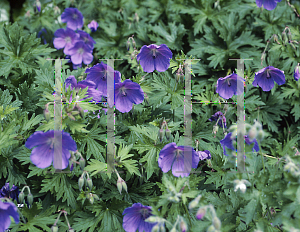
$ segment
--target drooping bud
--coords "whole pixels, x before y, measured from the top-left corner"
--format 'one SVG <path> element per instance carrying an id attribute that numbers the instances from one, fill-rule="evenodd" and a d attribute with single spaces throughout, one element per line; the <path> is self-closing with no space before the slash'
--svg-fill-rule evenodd
<path id="1" fill-rule="evenodd" d="M 83 176 L 81 176 L 78 181 L 79 191 L 81 191 L 85 181 L 84 180 Z"/>
<path id="2" fill-rule="evenodd" d="M 20 204 L 22 204 L 24 200 L 24 193 L 22 190 L 19 194 L 18 199 Z"/>
<path id="3" fill-rule="evenodd" d="M 56 6 L 52 9 L 54 9 L 54 14 L 60 14 L 61 11 L 60 10 L 58 6 Z"/>
<path id="4" fill-rule="evenodd" d="M 74 232 L 74 229 L 73 228 L 69 228 L 68 232 Z"/>
<path id="5" fill-rule="evenodd" d="M 294 77 L 295 81 L 298 81 L 300 77 L 300 69 L 299 62 L 294 71 Z"/>
<path id="6" fill-rule="evenodd" d="M 169 140 L 171 136 L 171 131 L 167 128 L 165 131 L 165 135 L 167 140 Z"/>
<path id="7" fill-rule="evenodd" d="M 180 80 L 180 73 L 177 72 L 176 75 L 176 81 L 179 82 Z"/>
<path id="8" fill-rule="evenodd" d="M 153 227 L 151 231 L 152 232 L 160 232 L 159 227 L 159 225 L 157 224 L 154 226 Z"/>
<path id="9" fill-rule="evenodd" d="M 161 143 L 164 137 L 165 132 L 164 129 L 160 129 L 159 132 L 158 136 L 160 141 Z"/>
<path id="10" fill-rule="evenodd" d="M 196 215 L 197 220 L 201 220 L 205 215 L 206 213 L 206 209 L 204 207 L 200 207 L 197 212 Z"/>
<path id="11" fill-rule="evenodd" d="M 221 222 L 219 218 L 218 217 L 214 217 L 213 220 L 213 224 L 215 228 L 215 229 L 220 230 L 221 226 Z"/>
<path id="12" fill-rule="evenodd" d="M 160 232 L 165 232 L 165 227 L 163 223 L 160 223 Z"/>
<path id="13" fill-rule="evenodd" d="M 218 127 L 219 129 L 218 125 L 214 125 L 213 128 L 213 132 L 211 133 L 216 134 L 218 131 Z"/>
<path id="14" fill-rule="evenodd" d="M 39 0 L 36 0 L 36 6 L 39 13 L 41 10 L 41 4 Z"/>
<path id="15" fill-rule="evenodd" d="M 43 113 L 45 118 L 48 123 L 50 119 L 50 113 L 48 109 L 48 107 L 45 108 Z"/>
<path id="16" fill-rule="evenodd" d="M 131 41 L 127 40 L 126 45 L 127 51 L 129 51 L 130 46 L 130 42 Z"/>
<path id="17" fill-rule="evenodd" d="M 87 187 L 91 190 L 92 190 L 93 184 L 92 179 L 91 178 L 87 178 Z"/>
<path id="18" fill-rule="evenodd" d="M 71 113 L 67 113 L 68 117 L 72 120 L 75 121 L 76 119 L 75 118 Z"/>
<path id="19" fill-rule="evenodd" d="M 121 195 L 122 189 L 122 181 L 124 181 L 120 176 L 117 181 L 117 187 Z"/>
<path id="20" fill-rule="evenodd" d="M 58 232 L 58 226 L 57 225 L 53 225 L 51 228 L 51 231 L 54 232 Z"/>
<path id="21" fill-rule="evenodd" d="M 186 223 L 183 218 L 180 223 L 180 226 L 181 232 L 186 232 L 188 228 Z"/>
<path id="22" fill-rule="evenodd" d="M 286 33 L 284 30 L 282 33 L 282 40 L 285 45 L 287 41 L 286 42 L 287 38 Z"/>
<path id="23" fill-rule="evenodd" d="M 189 207 L 190 210 L 196 207 L 198 204 L 202 196 L 200 195 L 198 195 L 195 199 L 190 202 Z"/>
<path id="24" fill-rule="evenodd" d="M 124 190 L 127 192 L 127 186 L 125 181 L 123 180 L 121 183 Z"/>
<path id="25" fill-rule="evenodd" d="M 86 164 L 85 160 L 82 156 L 79 161 L 79 164 L 82 171 L 85 167 L 85 163 Z"/>
<path id="26" fill-rule="evenodd" d="M 255 126 L 252 126 L 250 130 L 249 129 L 248 137 L 251 143 L 253 140 L 254 140 L 257 134 L 257 131 Z"/>
<path id="27" fill-rule="evenodd" d="M 288 35 L 288 41 L 292 41 L 292 36 L 290 31 L 289 30 L 287 37 Z"/>
<path id="28" fill-rule="evenodd" d="M 215 232 L 216 231 L 214 226 L 212 225 L 210 225 L 207 229 L 207 231 L 205 232 Z"/>
<path id="29" fill-rule="evenodd" d="M 33 196 L 30 192 L 27 196 L 27 200 L 29 205 L 32 206 L 33 202 Z"/>
<path id="30" fill-rule="evenodd" d="M 137 13 L 135 13 L 135 16 L 136 22 L 139 22 L 139 17 Z"/>
<path id="31" fill-rule="evenodd" d="M 262 141 L 265 135 L 264 131 L 262 130 L 260 130 L 257 134 L 257 139 L 261 141 Z"/>
<path id="32" fill-rule="evenodd" d="M 174 227 L 169 231 L 172 232 L 177 232 L 176 228 Z"/>

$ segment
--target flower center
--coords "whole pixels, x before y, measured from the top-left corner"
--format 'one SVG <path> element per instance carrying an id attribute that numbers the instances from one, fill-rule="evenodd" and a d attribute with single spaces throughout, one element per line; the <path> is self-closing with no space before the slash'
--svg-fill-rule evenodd
<path id="1" fill-rule="evenodd" d="M 128 95 L 127 94 L 125 91 L 125 87 L 121 87 L 120 89 L 120 93 L 124 96 Z"/>
<path id="2" fill-rule="evenodd" d="M 267 79 L 270 79 L 271 78 L 270 74 L 270 70 L 268 68 L 267 71 Z"/>
<path id="3" fill-rule="evenodd" d="M 84 50 L 81 48 L 79 48 L 77 52 L 77 53 L 82 54 L 83 54 Z"/>
<path id="4" fill-rule="evenodd" d="M 231 86 L 230 79 L 227 79 L 228 86 Z"/>
<path id="5" fill-rule="evenodd" d="M 66 43 L 70 43 L 71 42 L 71 38 L 70 37 L 66 37 L 65 40 Z"/>
<path id="6" fill-rule="evenodd" d="M 147 208 L 142 208 L 140 211 L 140 212 L 142 215 L 143 219 L 145 219 L 149 216 L 149 212 Z"/>
<path id="7" fill-rule="evenodd" d="M 151 49 L 153 58 L 157 57 L 156 56 L 156 54 L 157 50 L 155 49 Z"/>
<path id="8" fill-rule="evenodd" d="M 73 14 L 73 19 L 75 19 L 79 16 L 77 14 Z"/>

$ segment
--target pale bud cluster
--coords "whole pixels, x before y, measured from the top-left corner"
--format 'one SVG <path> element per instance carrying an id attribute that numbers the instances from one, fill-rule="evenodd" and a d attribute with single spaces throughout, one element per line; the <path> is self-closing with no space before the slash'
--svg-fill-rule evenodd
<path id="1" fill-rule="evenodd" d="M 233 181 L 235 185 L 234 189 L 235 193 L 237 190 L 241 190 L 242 193 L 246 193 L 245 192 L 247 188 L 246 185 L 250 185 L 250 182 L 244 179 L 241 180 L 237 179 Z"/>
<path id="2" fill-rule="evenodd" d="M 165 137 L 168 141 L 171 137 L 171 132 L 169 128 L 168 127 L 166 120 L 164 119 L 162 123 L 161 128 L 158 133 L 158 137 L 160 141 L 161 143 Z M 165 128 L 167 129 L 164 129 Z"/>

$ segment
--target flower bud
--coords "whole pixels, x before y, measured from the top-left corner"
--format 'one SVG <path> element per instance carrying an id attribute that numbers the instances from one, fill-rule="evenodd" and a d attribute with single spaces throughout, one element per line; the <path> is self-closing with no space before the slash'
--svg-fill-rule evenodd
<path id="1" fill-rule="evenodd" d="M 257 134 L 257 131 L 255 126 L 252 126 L 250 130 L 249 129 L 248 137 L 251 143 L 253 140 L 254 140 Z"/>
<path id="2" fill-rule="evenodd" d="M 31 15 L 30 10 L 28 10 L 25 15 L 26 18 L 31 18 Z"/>
<path id="3" fill-rule="evenodd" d="M 43 113 L 46 120 L 47 121 L 49 122 L 50 118 L 50 113 L 47 107 L 45 108 Z"/>
<path id="4" fill-rule="evenodd" d="M 126 45 L 127 51 L 129 51 L 130 46 L 130 42 L 131 41 L 127 40 Z"/>
<path id="5" fill-rule="evenodd" d="M 36 7 L 39 13 L 41 10 L 41 4 L 39 0 L 37 0 L 36 3 Z"/>
<path id="6" fill-rule="evenodd" d="M 215 232 L 216 231 L 214 226 L 212 225 L 210 225 L 207 229 L 207 231 L 205 232 Z"/>
<path id="7" fill-rule="evenodd" d="M 19 194 L 18 199 L 20 204 L 22 204 L 24 200 L 24 193 L 22 190 Z"/>
<path id="8" fill-rule="evenodd" d="M 294 77 L 295 81 L 298 81 L 300 77 L 300 69 L 299 64 L 298 64 L 295 69 L 294 72 Z"/>
<path id="9" fill-rule="evenodd" d="M 264 134 L 263 130 L 260 130 L 257 135 L 257 139 L 260 141 L 262 141 L 264 137 L 265 132 Z"/>
<path id="10" fill-rule="evenodd" d="M 169 231 L 172 232 L 177 232 L 176 228 L 174 227 Z"/>
<path id="11" fill-rule="evenodd" d="M 82 156 L 79 161 L 79 164 L 82 171 L 85 167 L 85 163 L 86 164 L 85 160 Z"/>
<path id="12" fill-rule="evenodd" d="M 52 9 L 54 9 L 54 14 L 60 14 L 61 11 L 60 10 L 58 6 L 56 6 Z"/>
<path id="13" fill-rule="evenodd" d="M 134 48 L 136 47 L 136 41 L 135 43 L 134 39 L 132 39 L 132 43 Z"/>
<path id="14" fill-rule="evenodd" d="M 164 129 L 160 129 L 159 132 L 158 136 L 161 143 L 162 141 L 164 137 L 165 132 L 164 134 Z"/>
<path id="15" fill-rule="evenodd" d="M 139 17 L 137 13 L 135 13 L 135 16 L 136 22 L 139 22 Z"/>
<path id="16" fill-rule="evenodd" d="M 125 181 L 123 180 L 121 183 L 124 190 L 127 192 L 127 186 Z"/>
<path id="17" fill-rule="evenodd" d="M 181 232 L 186 232 L 188 228 L 187 229 L 187 225 L 183 219 L 182 219 L 180 223 L 180 226 Z"/>
<path id="18" fill-rule="evenodd" d="M 51 228 L 51 231 L 54 232 L 58 232 L 58 226 L 57 225 L 53 225 Z"/>
<path id="19" fill-rule="evenodd" d="M 189 207 L 190 210 L 196 207 L 198 204 L 201 198 L 201 195 L 198 195 L 195 199 L 190 202 Z"/>
<path id="20" fill-rule="evenodd" d="M 160 230 L 159 229 L 159 225 L 157 224 L 154 226 L 153 227 L 151 231 L 152 232 L 159 232 Z"/>
<path id="21" fill-rule="evenodd" d="M 176 75 L 176 81 L 179 82 L 180 80 L 180 73 L 177 72 Z"/>
<path id="22" fill-rule="evenodd" d="M 213 220 L 213 224 L 215 228 L 215 229 L 220 230 L 221 226 L 221 222 L 219 218 L 218 217 L 214 217 Z"/>
<path id="23" fill-rule="evenodd" d="M 290 30 L 288 33 L 288 41 L 292 41 L 292 36 Z"/>
<path id="24" fill-rule="evenodd" d="M 219 129 L 218 125 L 214 125 L 213 128 L 213 132 L 212 133 L 216 134 L 218 131 L 218 127 Z"/>
<path id="25" fill-rule="evenodd" d="M 160 232 L 165 232 L 165 227 L 163 223 L 161 223 L 160 226 Z"/>
<path id="26" fill-rule="evenodd" d="M 123 179 L 120 177 L 119 176 L 117 183 L 117 187 L 121 195 L 122 189 L 122 183 Z"/>
<path id="27" fill-rule="evenodd" d="M 92 180 L 93 179 L 89 178 L 87 180 L 87 187 L 91 190 L 92 190 L 93 184 Z"/>
<path id="28" fill-rule="evenodd" d="M 68 232 L 74 232 L 74 229 L 73 228 L 69 228 Z"/>
<path id="29" fill-rule="evenodd" d="M 93 204 L 94 203 L 94 199 L 93 195 L 90 195 L 89 198 L 90 203 Z"/>
<path id="30" fill-rule="evenodd" d="M 150 216 L 144 221 L 151 223 L 155 223 L 160 222 L 161 219 L 157 216 Z"/>
<path id="31" fill-rule="evenodd" d="M 204 207 L 200 207 L 197 212 L 196 215 L 197 220 L 201 220 L 205 215 L 206 213 L 206 209 Z"/>
<path id="32" fill-rule="evenodd" d="M 71 113 L 67 113 L 68 117 L 72 120 L 75 121 L 76 119 L 75 118 Z"/>
<path id="33" fill-rule="evenodd" d="M 165 135 L 167 140 L 169 140 L 171 136 L 171 131 L 167 128 L 165 131 Z"/>
<path id="34" fill-rule="evenodd" d="M 77 110 L 78 110 L 81 117 L 82 118 L 84 118 L 84 112 L 82 108 L 78 105 L 77 106 Z"/>
<path id="35" fill-rule="evenodd" d="M 33 196 L 30 192 L 27 196 L 27 200 L 29 205 L 32 206 L 33 202 Z"/>
<path id="36" fill-rule="evenodd" d="M 282 33 L 282 40 L 284 44 L 286 44 L 287 36 L 286 38 L 286 33 L 284 30 Z"/>
<path id="37" fill-rule="evenodd" d="M 94 199 L 99 200 L 101 199 L 95 194 L 93 194 Z"/>
<path id="38" fill-rule="evenodd" d="M 81 191 L 85 181 L 84 182 L 84 178 L 81 176 L 78 181 L 79 191 Z"/>

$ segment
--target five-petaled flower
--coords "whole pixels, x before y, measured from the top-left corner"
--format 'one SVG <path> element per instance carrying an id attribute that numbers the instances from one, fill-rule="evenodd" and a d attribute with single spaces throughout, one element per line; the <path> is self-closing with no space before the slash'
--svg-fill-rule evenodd
<path id="1" fill-rule="evenodd" d="M 135 203 L 130 207 L 126 208 L 123 212 L 123 215 L 126 214 L 123 218 L 123 227 L 126 232 L 137 232 L 137 228 L 139 232 L 151 232 L 153 226 L 155 226 L 155 223 L 150 223 L 145 221 L 148 217 L 153 216 L 152 213 L 151 206 L 144 206 L 140 203 Z"/>
<path id="2" fill-rule="evenodd" d="M 227 76 L 223 78 L 219 78 L 217 82 L 217 87 L 216 91 L 222 98 L 227 99 L 231 98 L 234 95 L 239 95 L 243 93 L 244 83 L 245 80 L 241 77 L 234 73 L 232 74 Z"/>
<path id="3" fill-rule="evenodd" d="M 69 51 L 69 55 L 71 56 L 71 60 L 73 64 L 78 65 L 82 63 L 82 62 L 87 65 L 88 64 L 90 64 L 93 60 L 92 50 L 93 50 L 89 45 L 82 41 L 78 41 L 80 42 L 76 42 L 76 43 Z"/>
<path id="4" fill-rule="evenodd" d="M 54 36 L 57 38 L 54 38 L 53 44 L 56 49 L 60 49 L 64 48 L 64 52 L 66 55 L 70 55 L 70 49 L 73 48 L 73 47 L 77 41 L 78 41 L 79 37 L 74 31 L 68 28 L 64 29 L 62 28 L 55 31 Z"/>
<path id="5" fill-rule="evenodd" d="M 211 116 L 213 117 L 209 118 L 209 121 L 215 121 L 217 122 L 218 120 L 218 125 L 221 127 L 223 127 L 224 124 L 224 128 L 228 128 L 226 126 L 226 118 L 222 112 L 220 111 L 219 111 L 217 112 L 213 115 Z"/>
<path id="6" fill-rule="evenodd" d="M 94 48 L 94 44 L 96 44 L 96 43 L 91 36 L 87 33 L 83 31 L 79 30 L 77 32 L 79 36 L 79 39 L 89 46 L 89 47 L 93 49 Z"/>
<path id="7" fill-rule="evenodd" d="M 137 56 L 137 61 L 140 61 L 140 63 L 144 71 L 149 73 L 154 71 L 155 69 L 159 72 L 163 72 L 167 70 L 169 68 L 170 64 L 170 60 L 172 57 L 172 53 L 170 49 L 164 44 L 162 44 L 158 46 L 154 44 L 148 45 L 150 46 L 145 45 L 141 48 L 140 52 Z"/>
<path id="8" fill-rule="evenodd" d="M 19 222 L 19 214 L 18 214 L 16 205 L 12 202 L 2 202 L 2 200 L 0 200 L 0 232 L 4 232 L 7 228 L 8 229 L 11 223 L 10 215 L 14 220 L 17 225 Z"/>
<path id="9" fill-rule="evenodd" d="M 118 71 L 114 71 L 113 68 L 102 62 L 100 63 L 99 63 L 90 68 L 86 69 L 85 73 L 88 73 L 86 79 L 87 80 L 93 81 L 96 85 L 96 88 L 103 93 L 103 96 L 107 96 L 107 73 L 110 72 L 114 72 L 114 83 L 122 82 L 121 81 L 121 73 Z"/>
<path id="10" fill-rule="evenodd" d="M 226 152 L 226 147 L 234 151 L 236 151 L 236 149 L 233 145 L 232 133 L 231 132 L 227 134 L 224 139 L 223 138 L 220 142 L 223 148 L 224 155 L 228 156 L 228 154 Z M 247 135 L 245 135 L 244 138 L 247 145 L 254 143 L 254 146 L 252 150 L 254 153 L 254 151 L 258 152 L 259 150 L 259 146 L 255 138 L 252 142 L 251 142 Z"/>
<path id="11" fill-rule="evenodd" d="M 98 24 L 95 20 L 92 20 L 88 25 L 88 27 L 92 30 L 90 31 L 95 32 L 97 29 L 99 25 Z"/>
<path id="12" fill-rule="evenodd" d="M 73 30 L 80 29 L 83 25 L 83 16 L 80 11 L 76 8 L 66 8 L 64 12 L 62 13 L 61 17 L 61 21 L 65 23 L 67 23 L 67 27 Z"/>
<path id="13" fill-rule="evenodd" d="M 35 132 L 29 137 L 25 143 L 25 147 L 31 149 L 35 147 L 32 151 L 30 158 L 32 163 L 39 168 L 43 169 L 50 166 L 53 162 L 54 169 L 65 169 L 69 164 L 69 160 L 71 156 L 69 150 L 73 151 L 77 151 L 77 146 L 75 142 L 72 138 L 69 133 L 62 131 L 57 131 L 51 130 L 46 132 L 40 131 Z M 61 133 L 61 140 L 59 139 Z"/>
<path id="14" fill-rule="evenodd" d="M 79 100 L 82 101 L 88 98 L 93 97 L 93 101 L 97 101 L 97 102 L 101 101 L 101 97 L 102 95 L 101 91 L 95 89 L 95 85 L 96 86 L 94 82 L 86 80 L 80 81 L 77 84 L 77 81 L 73 75 L 70 75 L 65 81 L 65 85 L 66 91 L 69 86 L 72 91 L 74 87 L 75 88 L 77 92 L 80 89 L 84 89 L 88 87 L 87 94 L 89 96 L 84 98 Z M 70 101 L 72 101 L 72 94 L 71 97 Z"/>
<path id="15" fill-rule="evenodd" d="M 116 109 L 123 113 L 128 112 L 132 109 L 133 102 L 135 104 L 139 104 L 143 102 L 144 98 L 144 93 L 139 84 L 132 81 L 128 79 L 123 82 L 116 83 L 115 86 L 115 101 Z"/>
<path id="16" fill-rule="evenodd" d="M 17 200 L 18 202 L 19 188 L 17 186 L 13 185 L 12 186 L 10 190 L 9 185 L 9 183 L 6 183 L 0 190 L 0 198 L 2 198 L 6 197 L 7 198 L 11 198 L 13 200 Z"/>
<path id="17" fill-rule="evenodd" d="M 172 174 L 177 177 L 181 176 L 182 177 L 189 176 L 190 172 L 191 172 L 191 168 L 197 168 L 199 161 L 199 156 L 193 148 L 188 146 L 177 146 L 175 142 L 165 145 L 164 148 L 160 151 L 159 156 L 158 163 L 160 168 L 161 168 L 164 173 L 168 172 L 171 168 L 172 166 Z"/>
<path id="18" fill-rule="evenodd" d="M 259 8 L 263 6 L 265 9 L 270 11 L 271 10 L 275 9 L 277 5 L 277 3 L 281 2 L 281 0 L 256 0 L 256 3 Z"/>
<path id="19" fill-rule="evenodd" d="M 284 72 L 272 66 L 268 66 L 268 67 L 262 69 L 258 72 L 255 73 L 255 77 L 253 82 L 253 86 L 257 86 L 257 85 L 261 87 L 263 91 L 270 91 L 274 86 L 274 81 L 279 85 L 281 85 L 285 83 L 285 77 Z"/>

